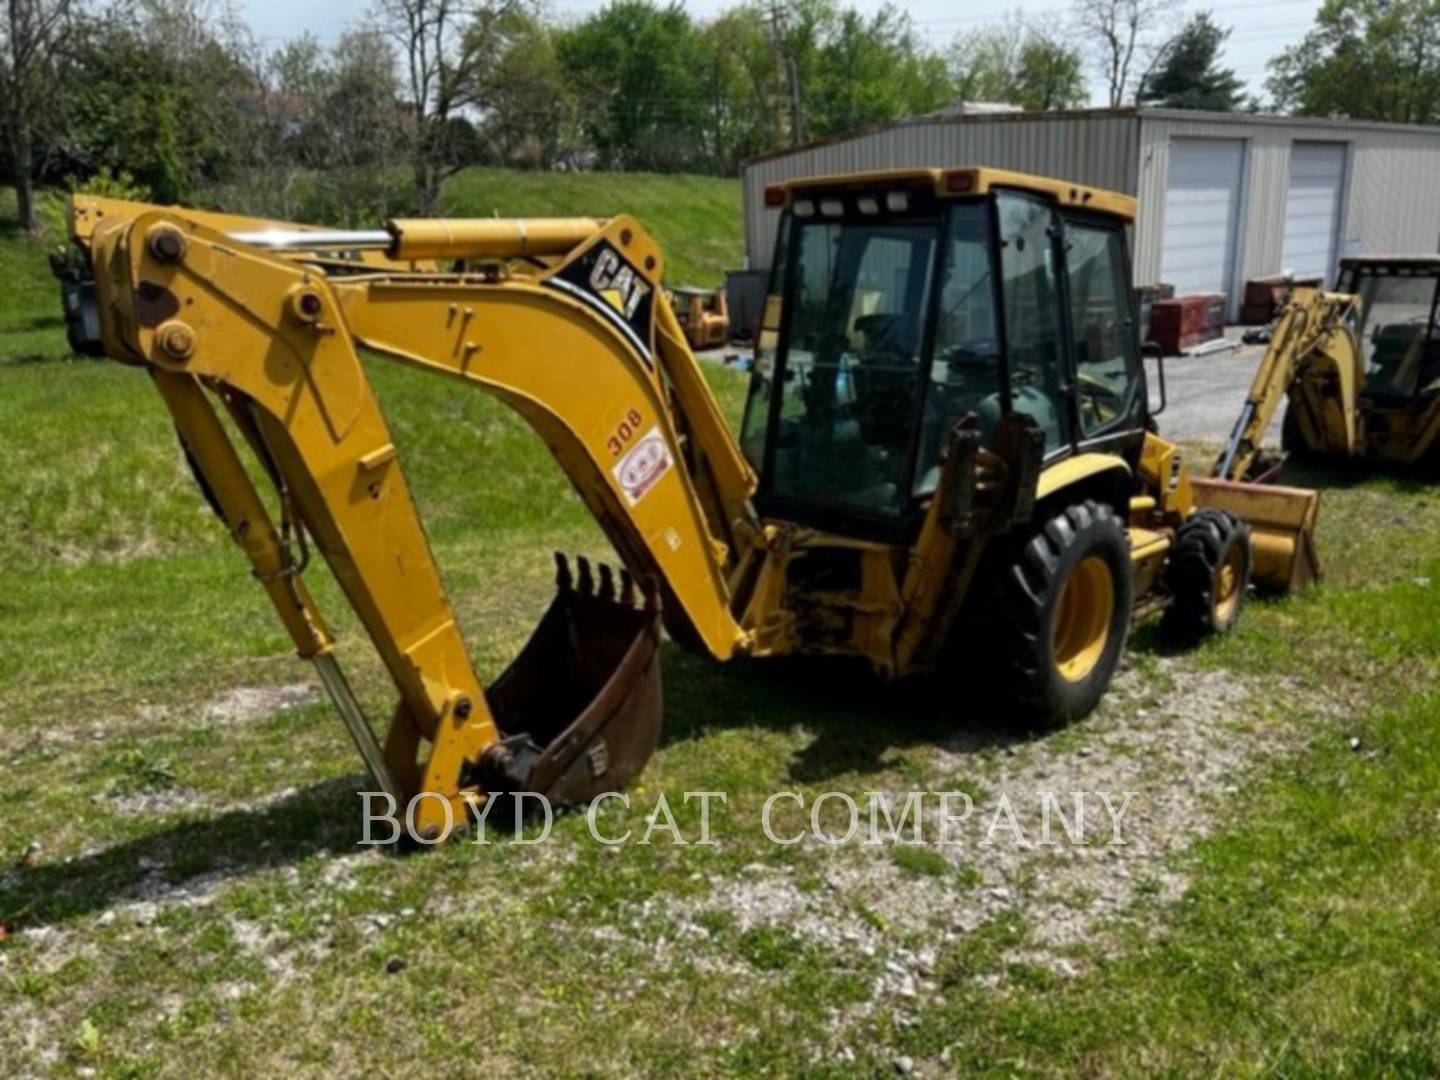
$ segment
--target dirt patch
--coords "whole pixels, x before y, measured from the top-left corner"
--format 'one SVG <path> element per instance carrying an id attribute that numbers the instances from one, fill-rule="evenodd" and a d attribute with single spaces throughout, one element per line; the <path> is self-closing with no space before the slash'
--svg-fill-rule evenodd
<path id="1" fill-rule="evenodd" d="M 200 811 L 207 808 L 208 802 L 196 789 L 185 787 L 176 787 L 158 791 L 142 791 L 112 795 L 109 800 L 110 808 L 118 814 L 125 816 L 161 815 L 186 811 Z"/>
<path id="2" fill-rule="evenodd" d="M 322 693 L 319 687 L 304 683 L 277 686 L 248 686 L 231 689 L 205 706 L 202 715 L 203 721 L 214 724 L 238 724 L 266 718 L 282 712 L 311 704 L 321 699 Z"/>

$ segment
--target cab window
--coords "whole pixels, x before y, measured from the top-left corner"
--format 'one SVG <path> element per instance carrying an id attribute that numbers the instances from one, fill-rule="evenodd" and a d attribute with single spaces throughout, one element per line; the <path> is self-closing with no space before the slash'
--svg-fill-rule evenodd
<path id="1" fill-rule="evenodd" d="M 897 516 L 907 507 L 909 489 L 906 476 L 938 227 L 936 219 L 849 219 L 797 221 L 791 247 L 792 306 L 777 390 L 781 397 L 767 484 L 768 494 L 785 500 L 811 502 L 868 515 Z"/>
<path id="2" fill-rule="evenodd" d="M 944 437 L 959 419 L 974 414 L 982 442 L 989 443 L 1001 414 L 1001 366 L 995 298 L 996 285 L 992 271 L 989 203 L 956 204 L 950 211 L 943 240 L 942 265 L 930 376 L 921 422 L 921 438 L 917 459 L 916 494 L 933 492 L 938 480 L 938 458 Z"/>
<path id="3" fill-rule="evenodd" d="M 757 472 L 763 471 L 767 451 L 775 366 L 778 353 L 779 336 L 784 309 L 783 296 L 788 268 L 788 244 L 791 223 L 788 214 L 781 219 L 760 325 L 755 344 L 753 367 L 741 429 L 741 449 Z"/>
<path id="4" fill-rule="evenodd" d="M 1047 456 L 1069 446 L 1073 440 L 1065 397 L 1066 344 L 1062 330 L 1059 283 L 1053 232 L 1055 220 L 1049 203 L 1033 197 L 1012 192 L 1002 192 L 996 198 L 1001 248 L 1005 330 L 1013 411 L 1030 414 L 1044 435 Z"/>
<path id="5" fill-rule="evenodd" d="M 1365 366 L 1365 393 L 1385 400 L 1407 399 L 1440 389 L 1440 343 L 1435 333 L 1436 278 L 1424 275 L 1415 276 L 1360 272 L 1349 289 L 1363 298 L 1357 336 Z"/>
<path id="6" fill-rule="evenodd" d="M 1073 355 L 1075 359 L 1078 414 L 1083 436 L 1092 436 L 1120 422 L 1127 415 L 1138 376 L 1138 350 L 1126 273 L 1124 239 L 1118 227 L 1071 221 L 1066 228 L 1066 256 Z"/>

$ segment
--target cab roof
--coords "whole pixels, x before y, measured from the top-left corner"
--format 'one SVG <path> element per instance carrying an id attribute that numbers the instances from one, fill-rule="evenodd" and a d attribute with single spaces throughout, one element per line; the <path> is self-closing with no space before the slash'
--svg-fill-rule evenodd
<path id="1" fill-rule="evenodd" d="M 1085 209 L 1133 222 L 1136 214 L 1136 199 L 1131 196 L 1058 179 L 986 167 L 975 166 L 948 169 L 920 168 L 837 174 L 798 178 L 772 185 L 766 189 L 766 205 L 787 205 L 796 194 L 837 190 L 858 191 L 920 186 L 931 187 L 939 198 L 984 195 L 994 188 L 1019 189 L 1054 199 L 1059 205 Z"/>
<path id="2" fill-rule="evenodd" d="M 1440 273 L 1440 254 L 1411 254 L 1384 254 L 1350 255 L 1342 257 L 1340 261 L 1341 268 L 1358 267 L 1402 268 L 1409 270 L 1434 270 Z"/>

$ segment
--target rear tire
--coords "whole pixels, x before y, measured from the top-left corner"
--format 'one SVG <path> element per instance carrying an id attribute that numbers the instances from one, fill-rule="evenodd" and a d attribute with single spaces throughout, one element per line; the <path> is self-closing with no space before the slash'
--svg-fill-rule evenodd
<path id="1" fill-rule="evenodd" d="M 1254 563 L 1249 523 L 1227 511 L 1203 508 L 1190 515 L 1179 528 L 1164 579 L 1173 601 L 1165 614 L 1162 626 L 1168 635 L 1184 641 L 1194 641 L 1209 635 L 1229 632 L 1237 622 L 1247 593 Z"/>
<path id="2" fill-rule="evenodd" d="M 1091 500 L 1066 507 L 1022 539 L 1003 564 L 996 585 L 994 660 L 1004 698 L 1015 707 L 1022 722 L 1049 729 L 1077 720 L 1092 711 L 1107 688 L 1118 665 L 1128 631 L 1133 601 L 1133 582 L 1128 540 L 1111 507 Z"/>

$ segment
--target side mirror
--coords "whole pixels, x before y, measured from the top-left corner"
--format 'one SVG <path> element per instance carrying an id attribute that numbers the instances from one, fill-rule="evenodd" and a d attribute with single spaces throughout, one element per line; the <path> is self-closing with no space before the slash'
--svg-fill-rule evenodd
<path id="1" fill-rule="evenodd" d="M 1167 402 L 1164 362 L 1164 354 L 1160 345 L 1153 341 L 1147 341 L 1141 344 L 1142 359 L 1153 359 L 1156 363 L 1157 375 L 1160 392 L 1160 402 L 1158 406 L 1152 407 L 1149 402 L 1147 389 L 1147 407 L 1150 418 L 1160 415 L 1164 412 Z"/>

